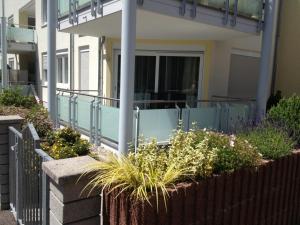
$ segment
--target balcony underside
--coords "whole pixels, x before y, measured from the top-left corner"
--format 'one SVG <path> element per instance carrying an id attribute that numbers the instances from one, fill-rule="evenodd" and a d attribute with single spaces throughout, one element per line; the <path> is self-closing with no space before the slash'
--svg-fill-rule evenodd
<path id="1" fill-rule="evenodd" d="M 143 5 L 138 8 L 137 17 L 137 38 L 158 39 L 166 39 L 211 40 L 225 40 L 231 38 L 248 36 L 249 35 L 259 35 L 257 28 L 259 22 L 255 20 L 238 17 L 236 19 L 236 25 L 232 26 L 231 21 L 234 19 L 232 15 L 229 15 L 227 24 L 224 26 L 224 12 L 213 9 L 198 6 L 196 12 L 196 16 L 192 17 L 192 5 L 187 4 L 184 16 L 179 14 L 180 8 L 180 2 L 168 0 L 163 1 L 157 0 L 145 0 Z M 89 7 L 78 12 L 78 23 L 71 25 L 68 16 L 60 20 L 60 30 L 64 32 L 92 36 L 106 36 L 119 38 L 121 35 L 121 24 L 122 10 L 121 1 L 112 1 L 103 6 L 103 12 L 101 16 L 97 14 L 95 18 L 91 15 L 91 11 Z"/>
<path id="2" fill-rule="evenodd" d="M 7 46 L 8 47 L 7 50 L 8 53 L 13 54 L 28 53 L 37 51 L 36 50 L 36 44 L 34 43 L 23 43 L 13 42 L 9 42 Z"/>

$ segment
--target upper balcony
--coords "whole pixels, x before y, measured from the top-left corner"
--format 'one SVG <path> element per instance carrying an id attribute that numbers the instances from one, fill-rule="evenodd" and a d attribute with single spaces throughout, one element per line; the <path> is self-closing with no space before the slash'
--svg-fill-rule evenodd
<path id="1" fill-rule="evenodd" d="M 7 33 L 8 53 L 17 53 L 28 52 L 32 52 L 36 51 L 36 32 L 34 27 L 17 25 L 15 24 L 9 24 L 7 27 Z"/>
<path id="2" fill-rule="evenodd" d="M 263 0 L 137 0 L 138 4 L 137 17 L 137 38 L 167 38 L 171 38 L 208 39 L 212 39 L 216 40 L 246 35 L 259 35 L 262 28 L 263 20 Z M 59 14 L 59 29 L 65 32 L 93 36 L 102 36 L 120 37 L 121 30 L 122 0 L 58 0 Z"/>

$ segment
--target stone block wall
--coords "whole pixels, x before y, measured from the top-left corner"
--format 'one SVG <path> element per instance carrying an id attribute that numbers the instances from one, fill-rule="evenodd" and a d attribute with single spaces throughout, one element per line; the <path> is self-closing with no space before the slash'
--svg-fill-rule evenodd
<path id="1" fill-rule="evenodd" d="M 87 165 L 95 161 L 88 156 L 61 160 L 56 160 L 43 163 L 43 171 L 49 176 L 50 180 L 49 213 L 50 222 L 49 225 L 62 225 L 66 224 L 71 225 L 100 225 L 100 211 L 101 199 L 98 191 L 90 193 L 83 190 L 89 181 L 88 178 L 81 177 L 85 170 Z"/>

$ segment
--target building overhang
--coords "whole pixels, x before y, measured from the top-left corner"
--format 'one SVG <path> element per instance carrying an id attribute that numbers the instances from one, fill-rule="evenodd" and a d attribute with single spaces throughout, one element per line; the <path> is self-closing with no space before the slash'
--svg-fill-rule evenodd
<path id="1" fill-rule="evenodd" d="M 143 5 L 139 5 L 137 13 L 137 38 L 158 39 L 171 39 L 178 40 L 182 39 L 195 40 L 224 40 L 232 38 L 243 37 L 251 35 L 260 35 L 258 28 L 259 24 L 259 20 L 250 19 L 239 17 L 234 18 L 234 15 L 228 15 L 227 23 L 224 23 L 225 13 L 222 11 L 205 7 L 197 6 L 195 13 L 192 13 L 193 8 L 192 4 L 186 4 L 184 15 L 179 13 L 181 5 L 179 1 L 169 0 L 144 0 Z M 106 36 L 118 38 L 121 36 L 122 10 L 122 5 L 120 0 L 106 2 L 103 6 L 101 15 L 97 14 L 93 16 L 89 7 L 78 12 L 77 19 L 77 23 L 72 24 L 69 17 L 64 17 L 59 20 L 59 30 L 65 32 L 97 37 L 102 36 Z M 234 25 L 232 22 L 236 19 Z"/>

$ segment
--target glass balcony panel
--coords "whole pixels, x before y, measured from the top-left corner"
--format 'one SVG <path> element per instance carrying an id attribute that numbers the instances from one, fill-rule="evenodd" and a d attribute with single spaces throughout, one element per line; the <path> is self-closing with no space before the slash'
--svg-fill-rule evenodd
<path id="1" fill-rule="evenodd" d="M 33 29 L 22 28 L 14 27 L 8 27 L 7 30 L 7 39 L 8 41 L 12 41 L 26 43 L 34 43 L 35 41 L 35 30 Z"/>
<path id="2" fill-rule="evenodd" d="M 77 99 L 76 103 L 76 114 L 77 126 L 82 129 L 88 131 L 90 130 L 91 124 L 91 110 L 92 98 L 83 96 L 79 96 Z"/>
<path id="3" fill-rule="evenodd" d="M 115 142 L 118 142 L 119 124 L 119 108 L 112 107 L 108 106 L 101 106 L 100 108 L 99 117 L 100 129 L 99 133 L 100 133 L 102 137 L 109 139 Z"/>
<path id="4" fill-rule="evenodd" d="M 186 130 L 192 129 L 194 123 L 196 126 L 196 128 L 204 129 L 205 128 L 215 130 L 219 130 L 220 118 L 220 108 L 217 106 L 202 106 L 197 108 L 183 109 L 182 112 L 182 118 L 183 124 Z"/>
<path id="5" fill-rule="evenodd" d="M 262 0 L 239 0 L 238 3 L 238 14 L 249 18 L 257 19 L 261 19 L 262 17 L 263 8 L 263 4 Z M 199 5 L 217 9 L 221 10 L 225 10 L 225 0 L 197 0 L 197 4 Z M 235 0 L 230 0 L 229 5 L 231 13 L 232 12 L 233 12 Z M 186 2 L 193 3 L 193 0 L 189 0 Z"/>
<path id="6" fill-rule="evenodd" d="M 58 7 L 60 15 L 58 16 L 64 16 L 69 14 L 69 0 L 59 0 L 58 3 Z"/>
<path id="7" fill-rule="evenodd" d="M 69 123 L 70 119 L 69 116 L 70 104 L 69 106 L 70 96 L 60 96 L 62 95 L 58 96 L 58 109 L 59 119 L 64 122 L 67 123 Z"/>
<path id="8" fill-rule="evenodd" d="M 173 131 L 177 128 L 179 119 L 178 116 L 179 113 L 177 109 L 157 109 L 153 110 L 140 110 L 139 119 L 139 136 L 145 138 L 146 142 L 154 138 L 159 142 L 167 142 L 172 134 Z"/>

